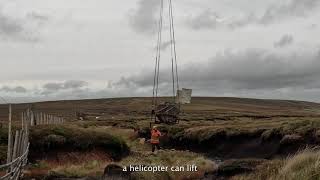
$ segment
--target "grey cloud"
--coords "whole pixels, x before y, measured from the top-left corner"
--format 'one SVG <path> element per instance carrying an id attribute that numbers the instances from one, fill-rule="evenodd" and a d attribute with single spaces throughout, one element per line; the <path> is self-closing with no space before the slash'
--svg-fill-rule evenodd
<path id="1" fill-rule="evenodd" d="M 27 16 L 28 18 L 42 21 L 48 21 L 49 20 L 49 16 L 45 15 L 35 12 L 31 12 L 27 14 Z"/>
<path id="2" fill-rule="evenodd" d="M 250 49 L 240 52 L 231 52 L 227 51 L 219 54 L 211 58 L 206 62 L 187 64 L 179 68 L 180 83 L 180 87 L 193 88 L 195 95 L 208 96 L 233 96 L 263 98 L 292 99 L 301 100 L 320 101 L 320 98 L 316 95 L 320 93 L 320 61 L 320 51 L 312 53 L 303 52 L 284 55 L 280 55 L 267 50 Z M 123 97 L 136 96 L 152 96 L 153 72 L 152 70 L 142 72 L 136 75 L 127 77 L 122 77 L 119 81 L 114 83 L 110 82 L 108 88 L 97 90 L 87 87 L 87 83 L 83 81 L 67 81 L 59 83 L 48 83 L 43 87 L 44 91 L 40 91 L 36 94 L 35 99 L 44 100 L 70 99 L 89 98 Z M 171 85 L 170 69 L 160 71 L 159 95 L 171 95 Z"/>
<path id="3" fill-rule="evenodd" d="M 43 88 L 47 90 L 58 90 L 63 89 L 63 84 L 61 83 L 48 83 L 44 85 Z"/>
<path id="4" fill-rule="evenodd" d="M 279 48 L 284 47 L 290 45 L 294 42 L 294 37 L 293 39 L 292 35 L 284 35 L 280 40 L 274 43 L 274 47 L 281 47 Z"/>
<path id="5" fill-rule="evenodd" d="M 142 33 L 150 34 L 154 32 L 157 26 L 157 14 L 159 13 L 156 13 L 160 5 L 160 1 L 158 0 L 139 0 L 137 7 L 137 8 L 131 11 L 129 19 L 131 27 L 137 32 Z"/>
<path id="6" fill-rule="evenodd" d="M 64 83 L 63 85 L 64 89 L 75 89 L 84 87 L 88 85 L 88 82 L 84 81 L 74 80 L 70 80 L 65 82 Z"/>
<path id="7" fill-rule="evenodd" d="M 42 94 L 48 94 L 53 93 L 60 90 L 77 89 L 82 88 L 88 85 L 88 83 L 84 81 L 73 80 L 69 80 L 61 83 L 48 83 L 44 85 L 43 86 L 44 92 L 43 90 Z"/>
<path id="8" fill-rule="evenodd" d="M 320 67 L 319 57 L 320 59 L 320 53 L 308 54 L 307 53 L 298 55 L 294 54 L 285 56 L 277 55 L 265 50 L 256 50 L 252 49 L 239 53 L 226 52 L 212 58 L 206 63 L 196 63 L 184 66 L 180 71 L 181 85 L 187 87 L 193 88 L 206 93 L 223 92 L 229 92 L 236 93 L 242 91 L 249 91 L 256 92 L 264 90 L 265 91 L 274 91 L 286 88 L 293 89 L 297 88 L 308 89 L 320 89 L 320 82 L 317 80 L 320 79 L 320 73 L 318 70 Z M 138 75 L 126 78 L 120 83 L 124 82 L 132 88 L 148 88 L 152 87 L 153 79 L 153 74 L 151 70 L 150 72 L 145 72 Z M 171 81 L 169 76 L 163 76 L 170 74 L 170 70 L 162 72 L 161 82 L 160 86 L 162 90 L 171 89 L 170 85 Z"/>
<path id="9" fill-rule="evenodd" d="M 0 88 L 0 91 L 11 93 L 26 93 L 27 91 L 27 89 L 21 86 L 11 87 L 7 86 L 2 86 L 4 87 Z"/>
<path id="10" fill-rule="evenodd" d="M 278 6 L 273 6 L 269 7 L 261 18 L 260 21 L 262 23 L 268 23 L 273 22 L 278 19 L 280 18 L 297 17 L 305 16 L 306 15 L 315 9 L 319 5 L 319 1 L 317 0 L 292 0 L 287 4 L 286 4 Z"/>
<path id="11" fill-rule="evenodd" d="M 0 8 L 0 34 L 2 38 L 14 37 L 21 36 L 21 35 L 24 31 L 24 28 L 22 22 L 18 20 L 5 15 L 3 12 L 2 13 Z"/>
<path id="12" fill-rule="evenodd" d="M 133 85 L 135 84 L 135 83 L 131 81 L 131 80 L 124 77 L 121 77 L 119 81 L 114 83 L 113 86 L 125 86 L 123 87 L 129 88 Z"/>
<path id="13" fill-rule="evenodd" d="M 280 5 L 275 5 L 269 6 L 263 14 L 263 15 L 259 17 L 259 16 L 252 14 L 251 14 L 243 20 L 237 21 L 230 24 L 230 26 L 243 26 L 247 25 L 251 23 L 256 24 L 261 24 L 265 25 L 286 19 L 300 17 L 304 17 L 306 16 L 316 9 L 319 5 L 319 1 L 317 0 L 292 0 L 287 3 Z"/>
<path id="14" fill-rule="evenodd" d="M 310 27 L 307 28 L 311 29 L 315 29 L 319 26 L 318 25 L 314 23 L 308 26 Z"/>
<path id="15" fill-rule="evenodd" d="M 107 85 L 107 89 L 108 87 L 109 89 L 113 87 L 112 82 L 113 81 L 108 81 Z"/>
<path id="16" fill-rule="evenodd" d="M 38 27 L 40 27 L 44 25 L 48 22 L 50 21 L 50 16 L 42 14 L 35 12 L 31 12 L 26 15 L 26 20 L 29 21 L 33 22 Z"/>
<path id="17" fill-rule="evenodd" d="M 0 38 L 4 39 L 5 40 L 9 40 L 28 41 L 33 42 L 38 40 L 37 34 L 38 30 L 30 27 L 34 22 L 38 25 L 40 25 L 49 19 L 45 16 L 34 12 L 28 14 L 23 18 L 16 18 L 11 16 L 4 13 L 0 7 Z"/>
<path id="18" fill-rule="evenodd" d="M 160 49 L 163 51 L 167 49 L 171 44 L 172 41 L 167 41 L 163 42 L 160 46 Z M 157 48 L 158 47 L 153 48 L 156 50 Z"/>
<path id="19" fill-rule="evenodd" d="M 207 10 L 202 12 L 196 16 L 194 17 L 188 18 L 187 22 L 190 27 L 196 30 L 203 29 L 209 29 L 216 28 L 219 23 L 222 22 L 221 18 L 219 17 L 217 13 L 210 9 Z"/>
<path id="20" fill-rule="evenodd" d="M 220 27 L 231 28 L 231 29 L 244 27 L 252 24 L 259 25 L 268 25 L 277 22 L 292 18 L 305 17 L 318 8 L 320 4 L 318 0 L 292 0 L 288 2 L 281 5 L 282 1 L 278 1 L 279 4 L 272 5 L 266 8 L 266 10 L 260 14 L 251 12 L 244 16 L 240 17 L 221 18 L 224 19 L 219 21 L 220 18 L 215 11 L 209 10 L 202 12 L 198 15 L 193 18 L 187 23 L 189 27 L 197 30 L 202 29 L 215 28 Z"/>
<path id="21" fill-rule="evenodd" d="M 163 43 L 162 43 L 160 47 L 161 50 L 166 50 L 172 43 L 173 42 L 175 41 L 168 41 Z"/>
<path id="22" fill-rule="evenodd" d="M 109 89 L 102 89 L 98 90 L 90 89 L 76 89 L 78 90 L 65 91 L 61 91 L 57 93 L 40 94 L 40 97 L 38 93 L 36 96 L 20 97 L 5 97 L 6 99 L 10 99 L 11 101 L 9 102 L 26 102 L 47 101 L 68 100 L 81 99 L 90 99 L 103 98 L 124 97 L 141 96 L 145 96 L 145 92 L 143 93 L 135 91 L 131 91 L 126 89 L 116 89 L 118 90 L 113 89 L 107 90 Z"/>

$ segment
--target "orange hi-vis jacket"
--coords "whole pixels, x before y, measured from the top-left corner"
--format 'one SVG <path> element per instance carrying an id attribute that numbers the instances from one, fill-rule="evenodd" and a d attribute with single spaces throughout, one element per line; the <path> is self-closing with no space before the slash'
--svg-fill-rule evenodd
<path id="1" fill-rule="evenodd" d="M 152 130 L 151 133 L 151 142 L 150 140 L 151 144 L 158 144 L 161 142 L 159 140 L 161 135 L 160 131 L 156 130 Z"/>

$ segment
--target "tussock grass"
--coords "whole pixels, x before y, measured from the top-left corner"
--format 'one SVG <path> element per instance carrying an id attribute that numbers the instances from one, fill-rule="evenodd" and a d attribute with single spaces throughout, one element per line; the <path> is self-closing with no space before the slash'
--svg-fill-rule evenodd
<path id="1" fill-rule="evenodd" d="M 107 132 L 110 134 L 111 134 L 116 137 L 123 139 L 128 146 L 129 146 L 130 150 L 134 152 L 140 151 L 150 151 L 151 149 L 151 147 L 149 143 L 148 143 L 141 144 L 139 141 L 139 137 L 138 132 L 136 132 L 132 129 L 125 129 L 108 126 L 102 126 L 98 127 L 91 127 L 91 129 L 92 129 L 99 132 Z M 147 133 L 150 134 L 150 132 L 148 129 Z"/>
<path id="2" fill-rule="evenodd" d="M 112 161 L 108 155 L 103 152 L 96 150 L 89 152 L 79 152 L 59 153 L 56 158 L 43 159 L 38 161 L 30 166 L 26 174 L 27 177 L 35 177 L 38 175 L 42 179 L 47 178 L 45 179 L 66 178 L 77 178 L 90 176 L 91 177 L 101 177 L 106 166 L 106 165 Z"/>
<path id="3" fill-rule="evenodd" d="M 91 129 L 81 128 L 77 126 L 67 125 L 53 125 L 49 126 L 38 126 L 30 131 L 31 152 L 35 153 L 40 152 L 44 152 L 57 150 L 62 149 L 77 150 L 86 151 L 91 150 L 96 148 L 104 150 L 111 155 L 111 158 L 118 159 L 124 156 L 129 153 L 129 148 L 123 139 L 112 135 L 107 131 L 99 131 L 95 129 L 89 128 Z"/>
<path id="4" fill-rule="evenodd" d="M 245 180 L 249 179 L 262 180 L 316 180 L 320 179 L 320 151 L 312 149 L 307 149 L 285 159 L 283 160 L 274 160 L 267 163 L 258 168 L 258 170 L 252 174 L 233 177 L 234 180 Z"/>
<path id="5" fill-rule="evenodd" d="M 93 160 L 85 162 L 84 162 L 80 164 L 69 164 L 61 165 L 52 169 L 49 174 L 49 176 L 60 176 L 66 178 L 79 178 L 89 176 L 97 177 L 101 177 L 103 175 L 103 171 L 105 167 L 107 164 L 106 162 L 98 160 Z"/>
<path id="6" fill-rule="evenodd" d="M 288 159 L 283 167 L 279 173 L 279 177 L 283 177 L 283 178 L 295 180 L 304 179 L 319 179 L 320 177 L 320 151 L 310 150 L 312 149 L 308 149 Z"/>
<path id="7" fill-rule="evenodd" d="M 212 140 L 224 138 L 228 139 L 230 138 L 242 136 L 243 137 L 259 137 L 263 140 L 267 140 L 271 139 L 275 137 L 282 137 L 286 135 L 296 134 L 305 137 L 315 132 L 320 129 L 320 123 L 319 118 L 312 117 L 308 118 L 303 118 L 289 117 L 287 118 L 276 118 L 268 120 L 256 120 L 248 118 L 226 121 L 196 121 L 188 122 L 182 121 L 180 124 L 172 126 L 162 126 L 169 132 L 168 135 L 174 140 L 180 141 L 183 140 L 200 144 L 202 143 L 206 144 L 207 140 Z M 146 127 L 141 129 L 142 133 L 146 132 Z"/>

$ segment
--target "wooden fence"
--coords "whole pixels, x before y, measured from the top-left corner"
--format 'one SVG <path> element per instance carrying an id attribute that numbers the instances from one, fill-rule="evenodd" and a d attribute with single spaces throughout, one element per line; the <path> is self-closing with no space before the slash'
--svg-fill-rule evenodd
<path id="1" fill-rule="evenodd" d="M 61 124 L 65 122 L 64 118 L 40 112 L 34 112 L 29 109 L 25 112 L 22 112 L 22 116 L 21 114 L 22 119 L 30 119 L 30 126 L 41 125 L 57 124 Z M 24 122 L 23 120 L 22 122 Z"/>
<path id="2" fill-rule="evenodd" d="M 27 118 L 21 119 L 22 123 L 21 129 L 15 131 L 14 137 L 11 135 L 13 135 L 12 130 L 12 114 L 11 105 L 9 105 L 9 115 L 8 136 L 8 143 L 7 160 L 7 164 L 1 165 L 0 166 L 0 170 L 7 173 L 4 176 L 0 177 L 1 180 L 16 180 L 20 178 L 22 174 L 23 167 L 27 164 L 27 160 L 29 151 L 29 122 Z"/>
<path id="3" fill-rule="evenodd" d="M 25 149 L 23 153 L 23 154 L 16 158 L 12 161 L 11 162 L 4 165 L 0 165 L 0 171 L 5 170 L 5 172 L 7 172 L 4 176 L 0 177 L 1 180 L 19 180 L 22 175 L 22 171 L 25 166 L 27 163 L 28 159 L 29 147 L 29 142 Z"/>
<path id="4" fill-rule="evenodd" d="M 7 164 L 0 165 L 0 172 L 5 172 L 6 174 L 1 177 L 0 176 L 0 180 L 18 180 L 23 174 L 22 172 L 28 160 L 29 146 L 30 145 L 29 140 L 29 130 L 30 126 L 42 125 L 57 124 L 64 123 L 65 121 L 63 118 L 39 112 L 34 112 L 30 109 L 29 109 L 21 114 L 21 130 L 16 130 L 14 136 L 12 132 L 12 121 L 11 123 L 12 116 L 11 109 L 11 105 L 9 105 L 9 112 L 8 135 L 8 143 L 7 160 Z"/>

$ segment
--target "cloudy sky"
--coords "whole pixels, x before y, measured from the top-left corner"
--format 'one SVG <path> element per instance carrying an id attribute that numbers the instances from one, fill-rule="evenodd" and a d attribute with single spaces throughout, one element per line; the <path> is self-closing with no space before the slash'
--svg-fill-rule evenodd
<path id="1" fill-rule="evenodd" d="M 152 96 L 153 72 L 155 56 L 156 37 L 160 0 L 67 0 L 0 0 L 0 95 L 11 102 L 21 102 L 64 99 L 95 98 L 132 96 Z M 259 98 L 286 99 L 304 100 L 320 102 L 320 0 L 185 0 L 181 1 L 173 0 L 180 82 L 182 87 L 192 88 L 195 96 L 229 96 Z M 168 46 L 169 37 L 167 16 L 165 16 L 160 78 L 160 95 L 170 95 L 170 52 Z"/>

